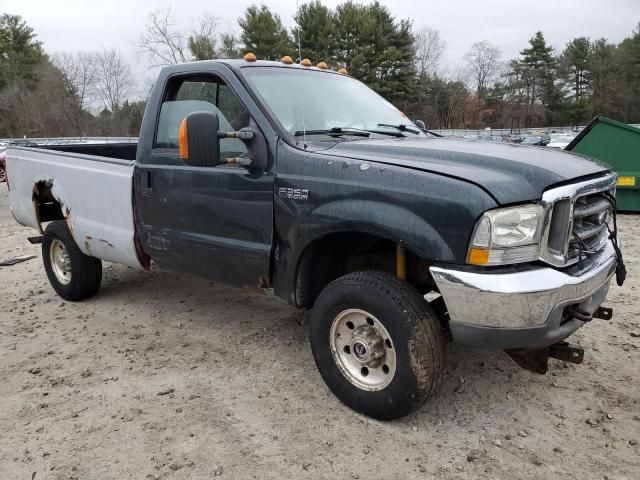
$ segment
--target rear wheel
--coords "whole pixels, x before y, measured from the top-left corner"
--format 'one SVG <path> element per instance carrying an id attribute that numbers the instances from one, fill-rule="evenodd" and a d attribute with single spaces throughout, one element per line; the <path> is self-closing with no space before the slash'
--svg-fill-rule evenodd
<path id="1" fill-rule="evenodd" d="M 5 170 L 1 165 L 0 168 L 0 183 L 5 182 L 6 180 L 6 174 Z"/>
<path id="2" fill-rule="evenodd" d="M 444 373 L 445 342 L 438 319 L 425 300 L 407 283 L 388 273 L 370 271 L 346 275 L 329 284 L 321 293 L 316 302 L 311 317 L 311 344 L 317 367 L 328 386 L 339 399 L 353 409 L 377 419 L 391 419 L 400 417 L 418 408 L 439 389 Z"/>
<path id="3" fill-rule="evenodd" d="M 46 273 L 50 283 L 58 295 L 68 301 L 78 301 L 93 296 L 100 288 L 102 276 L 102 265 L 100 260 L 82 253 L 75 242 L 65 222 L 56 221 L 50 223 L 45 230 L 42 245 L 42 255 Z"/>

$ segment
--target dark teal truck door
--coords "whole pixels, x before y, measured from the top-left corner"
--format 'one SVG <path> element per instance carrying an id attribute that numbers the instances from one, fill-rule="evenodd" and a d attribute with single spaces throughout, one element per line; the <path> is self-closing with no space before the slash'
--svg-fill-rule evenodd
<path id="1" fill-rule="evenodd" d="M 247 108 L 221 75 L 215 72 L 180 73 L 167 78 L 161 98 L 161 104 L 156 111 L 152 145 L 138 157 L 135 176 L 135 196 L 138 230 L 144 250 L 162 268 L 192 273 L 239 286 L 249 285 L 257 286 L 263 276 L 268 278 L 273 229 L 273 200 L 274 166 L 272 161 L 265 171 L 255 172 L 240 166 L 195 167 L 184 164 L 179 158 L 178 133 L 180 122 L 188 114 L 195 111 L 209 111 L 218 113 L 221 130 L 238 130 L 249 125 L 252 118 Z M 221 156 L 236 157 L 246 152 L 245 145 L 239 139 L 222 139 L 221 144 Z M 141 134 L 147 141 L 151 131 L 151 125 L 144 125 Z M 148 108 L 145 114 L 146 122 L 153 113 L 153 108 Z M 154 91 L 157 103 L 160 95 Z"/>

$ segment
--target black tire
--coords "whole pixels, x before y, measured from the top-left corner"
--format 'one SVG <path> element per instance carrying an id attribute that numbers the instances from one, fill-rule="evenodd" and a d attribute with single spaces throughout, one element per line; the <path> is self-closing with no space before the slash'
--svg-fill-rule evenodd
<path id="1" fill-rule="evenodd" d="M 100 288 L 102 277 L 102 265 L 100 260 L 82 253 L 75 242 L 67 225 L 64 221 L 54 221 L 49 224 L 45 230 L 42 245 L 42 253 L 45 270 L 50 284 L 59 296 L 68 301 L 79 301 L 90 297 L 96 294 Z M 52 265 L 51 246 L 56 240 L 62 242 L 68 256 L 70 268 L 70 280 L 65 284 L 59 280 Z"/>
<path id="2" fill-rule="evenodd" d="M 0 183 L 2 183 L 6 181 L 6 174 L 5 170 L 1 165 L 0 168 Z"/>
<path id="3" fill-rule="evenodd" d="M 310 322 L 310 340 L 315 361 L 319 371 L 331 391 L 345 404 L 355 410 L 376 419 L 387 420 L 401 417 L 419 408 L 431 396 L 436 393 L 442 382 L 445 369 L 445 341 L 439 321 L 427 302 L 413 287 L 389 273 L 373 271 L 365 271 L 346 275 L 330 283 L 320 294 L 314 305 Z M 330 339 L 332 323 L 341 313 L 350 309 L 364 310 L 377 318 L 391 338 L 395 352 L 395 373 L 389 384 L 377 391 L 371 391 L 360 388 L 350 381 L 338 365 L 332 352 Z"/>

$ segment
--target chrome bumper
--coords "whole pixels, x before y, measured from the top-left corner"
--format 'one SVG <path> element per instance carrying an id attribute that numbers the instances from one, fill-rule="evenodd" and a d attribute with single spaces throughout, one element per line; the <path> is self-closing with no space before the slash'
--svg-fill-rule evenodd
<path id="1" fill-rule="evenodd" d="M 541 266 L 517 268 L 504 272 L 453 269 L 431 266 L 430 271 L 445 301 L 449 315 L 451 332 L 455 342 L 498 348 L 538 348 L 552 344 L 569 336 L 585 323 L 573 318 L 563 318 L 564 309 L 570 305 L 577 305 L 591 314 L 601 305 L 608 291 L 611 278 L 615 272 L 616 254 L 609 241 L 601 251 L 577 264 L 562 270 Z"/>

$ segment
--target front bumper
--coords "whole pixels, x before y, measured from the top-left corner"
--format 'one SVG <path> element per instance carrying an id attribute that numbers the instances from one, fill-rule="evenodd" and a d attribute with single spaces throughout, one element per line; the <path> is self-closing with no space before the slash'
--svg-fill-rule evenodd
<path id="1" fill-rule="evenodd" d="M 606 247 L 599 252 L 570 267 L 560 270 L 544 266 L 525 267 L 506 272 L 454 269 L 431 266 L 430 271 L 447 306 L 453 340 L 459 343 L 492 348 L 542 348 L 562 340 L 576 331 L 585 322 L 566 316 L 565 308 L 574 304 L 592 314 L 604 302 L 616 265 L 616 254 L 611 243 L 607 242 Z"/>

